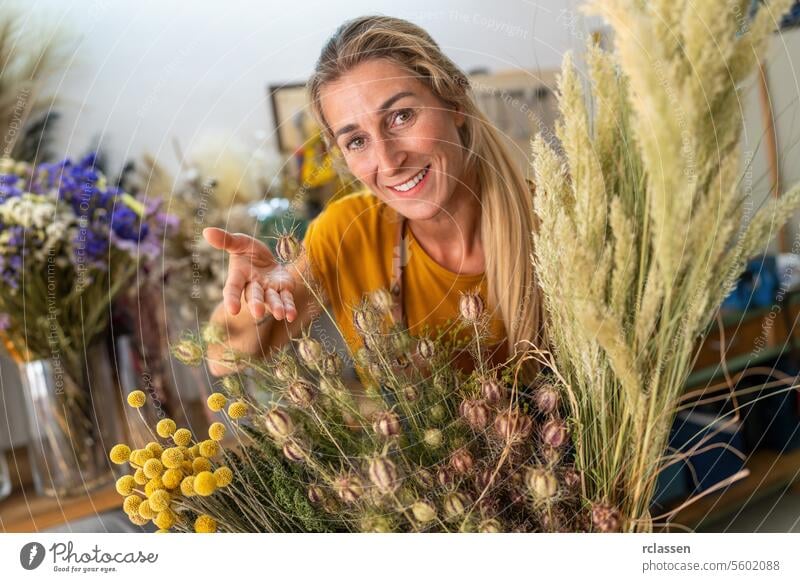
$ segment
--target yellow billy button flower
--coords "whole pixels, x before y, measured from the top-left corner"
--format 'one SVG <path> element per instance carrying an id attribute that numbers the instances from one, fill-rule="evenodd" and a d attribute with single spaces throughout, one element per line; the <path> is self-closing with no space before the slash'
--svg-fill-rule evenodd
<path id="1" fill-rule="evenodd" d="M 116 489 L 119 494 L 125 496 L 131 495 L 136 484 L 133 476 L 129 475 L 126 475 L 119 478 L 116 482 Z"/>
<path id="2" fill-rule="evenodd" d="M 193 486 L 194 476 L 191 475 L 184 478 L 181 482 L 180 486 L 180 490 L 183 495 L 187 497 L 191 497 L 195 495 L 194 487 Z"/>
<path id="3" fill-rule="evenodd" d="M 145 449 L 151 452 L 154 457 L 160 457 L 163 453 L 164 449 L 163 449 L 162 445 L 156 442 L 149 442 L 145 447 Z"/>
<path id="4" fill-rule="evenodd" d="M 132 514 L 128 514 L 129 520 L 136 525 L 142 526 L 148 523 L 149 519 L 143 517 L 137 513 Z"/>
<path id="5" fill-rule="evenodd" d="M 131 454 L 131 450 L 127 445 L 123 444 L 118 444 L 113 446 L 110 452 L 109 457 L 112 462 L 116 464 L 123 464 L 126 462 L 128 462 Z"/>
<path id="6" fill-rule="evenodd" d="M 220 422 L 214 422 L 209 426 L 208 433 L 210 438 L 215 441 L 219 441 L 223 440 L 226 431 L 226 427 Z"/>
<path id="7" fill-rule="evenodd" d="M 133 476 L 134 481 L 138 485 L 144 485 L 148 482 L 148 478 L 146 476 L 142 468 L 137 468 Z"/>
<path id="8" fill-rule="evenodd" d="M 154 518 L 156 514 L 151 505 L 150 501 L 147 499 L 141 502 L 138 508 L 138 513 L 141 517 L 149 520 Z"/>
<path id="9" fill-rule="evenodd" d="M 231 483 L 233 479 L 233 474 L 230 468 L 226 467 L 220 467 L 214 471 L 214 475 L 217 487 L 225 487 Z"/>
<path id="10" fill-rule="evenodd" d="M 174 420 L 168 418 L 164 418 L 158 422 L 156 426 L 156 430 L 157 434 L 163 438 L 168 438 L 174 434 L 176 430 L 176 424 Z"/>
<path id="11" fill-rule="evenodd" d="M 212 440 L 206 440 L 200 443 L 200 454 L 204 457 L 208 458 L 212 458 L 219 454 L 221 449 L 219 445 L 216 441 Z"/>
<path id="12" fill-rule="evenodd" d="M 144 500 L 138 495 L 134 494 L 126 497 L 123 503 L 123 510 L 128 514 L 136 513 L 140 504 Z"/>
<path id="13" fill-rule="evenodd" d="M 145 405 L 146 399 L 146 395 L 143 391 L 139 390 L 135 390 L 128 394 L 127 398 L 127 402 L 131 407 L 136 408 L 140 408 Z"/>
<path id="14" fill-rule="evenodd" d="M 153 492 L 149 497 L 149 504 L 153 511 L 158 512 L 168 509 L 171 497 L 166 490 L 161 489 Z"/>
<path id="15" fill-rule="evenodd" d="M 149 478 L 153 478 L 160 477 L 164 470 L 162 463 L 157 459 L 148 459 L 143 466 L 143 470 L 145 475 Z"/>
<path id="16" fill-rule="evenodd" d="M 183 446 L 189 446 L 191 442 L 192 438 L 191 432 L 187 428 L 182 428 L 175 431 L 173 435 L 173 440 L 176 445 Z"/>
<path id="17" fill-rule="evenodd" d="M 156 491 L 165 489 L 164 485 L 160 477 L 152 479 L 145 484 L 145 494 L 149 497 Z"/>
<path id="18" fill-rule="evenodd" d="M 210 395 L 207 400 L 207 405 L 209 409 L 215 412 L 218 412 L 224 408 L 227 403 L 227 398 L 221 393 L 217 392 Z"/>
<path id="19" fill-rule="evenodd" d="M 184 476 L 182 471 L 174 468 L 170 468 L 165 471 L 162 477 L 162 481 L 167 489 L 174 489 L 178 487 L 180 483 Z"/>
<path id="20" fill-rule="evenodd" d="M 170 510 L 165 510 L 160 512 L 159 512 L 153 520 L 153 523 L 161 529 L 169 530 L 176 522 L 176 517 L 174 512 Z"/>
<path id="21" fill-rule="evenodd" d="M 131 451 L 130 458 L 131 463 L 140 467 L 144 465 L 147 460 L 154 458 L 153 454 L 150 450 L 146 449 L 136 449 Z"/>
<path id="22" fill-rule="evenodd" d="M 228 414 L 231 419 L 239 419 L 244 417 L 247 415 L 248 407 L 246 403 L 242 401 L 238 401 L 231 403 L 228 409 Z"/>
<path id="23" fill-rule="evenodd" d="M 203 457 L 199 457 L 194 459 L 192 463 L 192 470 L 195 474 L 195 475 L 203 471 L 211 471 L 211 464 L 209 460 Z"/>
<path id="24" fill-rule="evenodd" d="M 217 523 L 215 519 L 210 516 L 206 514 L 202 514 L 196 518 L 194 526 L 196 533 L 215 533 L 217 530 Z"/>
<path id="25" fill-rule="evenodd" d="M 170 469 L 175 469 L 180 468 L 184 460 L 183 452 L 178 447 L 172 447 L 164 450 L 161 456 L 161 461 L 164 466 Z"/>
<path id="26" fill-rule="evenodd" d="M 203 471 L 194 476 L 193 485 L 194 491 L 201 496 L 210 496 L 216 489 L 216 480 L 213 473 L 209 471 Z"/>

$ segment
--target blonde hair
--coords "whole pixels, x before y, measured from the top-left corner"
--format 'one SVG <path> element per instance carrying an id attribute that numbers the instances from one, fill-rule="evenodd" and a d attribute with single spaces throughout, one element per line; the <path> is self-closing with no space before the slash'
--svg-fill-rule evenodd
<path id="1" fill-rule="evenodd" d="M 482 208 L 481 229 L 485 260 L 489 304 L 498 307 L 506 329 L 509 350 L 513 355 L 518 342 L 528 340 L 538 347 L 543 347 L 544 337 L 542 304 L 532 262 L 533 250 L 532 232 L 536 226 L 533 208 L 533 192 L 522 171 L 510 153 L 500 133 L 478 108 L 472 95 L 468 78 L 441 50 L 437 43 L 419 26 L 398 18 L 383 16 L 364 16 L 345 22 L 333 35 L 323 49 L 307 86 L 312 113 L 318 123 L 329 146 L 334 147 L 332 131 L 322 113 L 320 99 L 321 87 L 335 81 L 358 64 L 374 58 L 385 59 L 407 70 L 422 82 L 445 103 L 460 110 L 465 115 L 465 122 L 459 129 L 462 144 L 467 153 L 465 173 L 473 172 L 477 179 Z M 526 376 L 538 366 L 526 366 Z"/>

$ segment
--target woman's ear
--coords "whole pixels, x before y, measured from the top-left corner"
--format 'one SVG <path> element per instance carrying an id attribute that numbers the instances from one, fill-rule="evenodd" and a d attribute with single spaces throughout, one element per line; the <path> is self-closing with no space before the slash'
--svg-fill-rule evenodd
<path id="1" fill-rule="evenodd" d="M 456 104 L 453 110 L 454 113 L 456 126 L 459 128 L 463 127 L 466 117 L 462 107 Z"/>

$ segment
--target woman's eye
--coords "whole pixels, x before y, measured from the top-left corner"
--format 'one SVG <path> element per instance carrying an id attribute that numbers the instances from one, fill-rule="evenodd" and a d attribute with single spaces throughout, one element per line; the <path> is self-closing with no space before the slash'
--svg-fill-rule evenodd
<path id="1" fill-rule="evenodd" d="M 357 137 L 352 139 L 348 142 L 346 146 L 348 150 L 357 150 L 363 148 L 364 143 L 364 139 L 361 137 Z"/>
<path id="2" fill-rule="evenodd" d="M 394 121 L 396 125 L 402 125 L 410 121 L 413 116 L 413 111 L 409 109 L 401 110 L 394 114 Z"/>

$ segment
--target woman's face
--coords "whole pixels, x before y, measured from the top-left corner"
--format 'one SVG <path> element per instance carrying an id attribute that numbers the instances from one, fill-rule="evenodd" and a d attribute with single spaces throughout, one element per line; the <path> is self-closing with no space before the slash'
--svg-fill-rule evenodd
<path id="1" fill-rule="evenodd" d="M 337 80 L 322 87 L 319 97 L 323 114 L 351 172 L 382 200 L 402 215 L 412 220 L 426 220 L 434 217 L 453 202 L 453 195 L 463 178 L 465 154 L 457 130 L 464 122 L 464 115 L 450 108 L 435 96 L 426 85 L 395 64 L 384 59 L 372 59 L 359 64 Z"/>

